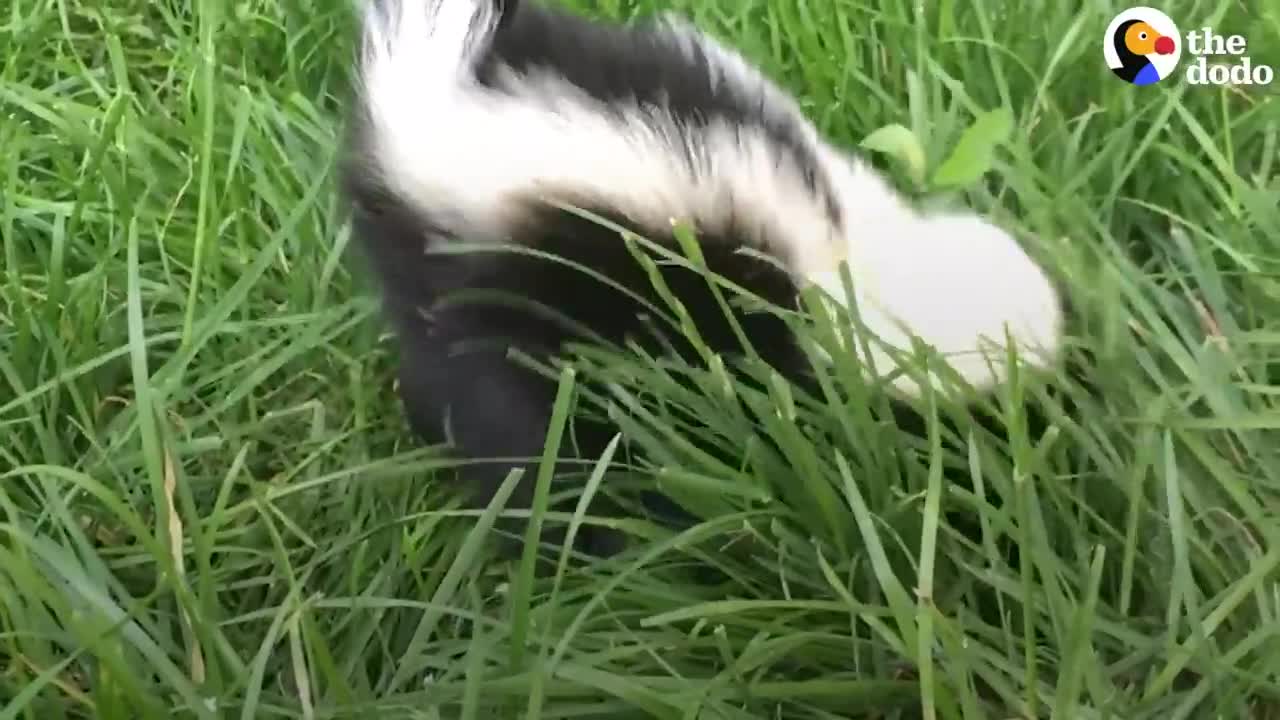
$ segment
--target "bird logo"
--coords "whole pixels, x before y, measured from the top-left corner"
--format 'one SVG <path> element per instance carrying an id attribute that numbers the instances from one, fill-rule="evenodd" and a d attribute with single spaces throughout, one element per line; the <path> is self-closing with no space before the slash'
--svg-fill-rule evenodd
<path id="1" fill-rule="evenodd" d="M 1141 86 L 1152 85 L 1171 75 L 1176 68 L 1182 50 L 1179 31 L 1171 19 L 1160 11 L 1147 7 L 1133 7 L 1119 14 L 1111 22 L 1104 37 L 1103 51 L 1108 65 L 1117 76 L 1129 83 Z"/>

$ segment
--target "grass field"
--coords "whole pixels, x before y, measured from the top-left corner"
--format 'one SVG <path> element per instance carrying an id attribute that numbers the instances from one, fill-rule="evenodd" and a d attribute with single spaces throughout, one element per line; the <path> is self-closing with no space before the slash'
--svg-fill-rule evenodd
<path id="1" fill-rule="evenodd" d="M 933 434 L 922 443 L 893 432 L 865 395 L 845 401 L 739 390 L 761 422 L 728 409 L 713 371 L 694 372 L 705 395 L 676 386 L 672 371 L 619 355 L 597 368 L 626 417 L 627 444 L 646 451 L 654 472 L 709 519 L 681 536 L 635 521 L 636 549 L 615 560 L 530 582 L 519 566 L 485 561 L 495 506 L 479 518 L 452 509 L 430 478 L 443 461 L 409 439 L 391 388 L 393 353 L 369 286 L 349 263 L 330 173 L 353 30 L 347 2 L 5 0 L 0 24 L 0 718 L 661 718 L 665 719 L 1004 718 L 1280 718 L 1280 80 L 1269 88 L 1131 87 L 1109 75 L 1099 49 L 1116 1 L 998 0 L 580 0 L 611 16 L 678 8 L 735 44 L 796 93 L 823 130 L 848 148 L 867 140 L 901 186 L 933 201 L 966 201 L 1018 230 L 1067 284 L 1084 317 L 1076 343 L 1097 362 L 1098 398 L 1064 386 L 1082 412 L 1066 416 L 1033 377 L 1002 398 L 1009 436 Z M 1171 0 L 1160 7 L 1182 25 L 1247 34 L 1253 60 L 1280 66 L 1280 5 Z M 678 440 L 689 432 L 746 460 L 729 468 Z M 1025 396 L 1054 420 L 1046 435 L 1030 435 L 1017 409 Z M 694 582 L 691 561 L 720 568 L 722 584 Z M 982 492 L 944 482 L 943 468 L 973 477 Z M 708 427 L 691 430 L 675 406 L 691 408 Z"/>

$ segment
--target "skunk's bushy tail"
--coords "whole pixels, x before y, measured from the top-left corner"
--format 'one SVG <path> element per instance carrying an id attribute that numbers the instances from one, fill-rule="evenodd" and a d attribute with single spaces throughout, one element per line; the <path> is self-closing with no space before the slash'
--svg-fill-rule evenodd
<path id="1" fill-rule="evenodd" d="M 369 0 L 363 7 L 361 42 L 361 71 L 366 87 L 379 102 L 388 100 L 386 93 L 396 91 L 403 96 L 408 88 L 417 87 L 422 92 L 443 91 L 474 81 L 476 65 L 500 24 L 504 12 L 509 12 L 513 4 L 495 0 Z"/>
<path id="2" fill-rule="evenodd" d="M 495 163 L 476 157 L 477 140 L 490 133 L 494 147 L 505 141 L 496 114 L 482 112 L 482 95 L 476 91 L 476 70 L 498 26 L 504 6 L 496 0 L 366 0 L 362 8 L 355 115 L 362 170 L 400 201 L 435 215 L 447 207 L 462 213 L 468 209 L 467 195 L 480 196 L 479 189 L 493 186 Z M 472 218 L 483 214 L 470 212 Z"/>
<path id="3" fill-rule="evenodd" d="M 727 234 L 747 228 L 736 241 L 768 250 L 804 266 L 800 258 L 828 258 L 841 252 L 843 240 L 823 165 L 825 146 L 793 101 L 740 56 L 674 19 L 602 35 L 600 26 L 572 24 L 545 8 L 516 5 L 495 0 L 376 0 L 364 6 L 356 117 L 363 168 L 388 193 L 449 231 L 485 241 L 504 234 L 537 202 L 549 200 L 612 210 L 637 223 L 644 233 L 664 233 L 673 218 L 691 221 L 705 234 Z M 514 33 L 508 42 L 538 56 L 536 63 L 504 56 L 500 41 L 502 32 Z M 673 105 L 636 87 L 678 84 L 681 100 Z M 573 62 L 610 65 L 584 86 L 581 77 L 594 71 L 572 67 Z M 861 181 L 886 198 L 892 193 L 871 176 Z M 556 45 L 582 47 L 581 58 Z"/>

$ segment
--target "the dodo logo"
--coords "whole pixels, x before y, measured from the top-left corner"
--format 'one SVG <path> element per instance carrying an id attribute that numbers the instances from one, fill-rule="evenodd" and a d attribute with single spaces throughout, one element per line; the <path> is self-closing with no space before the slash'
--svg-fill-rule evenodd
<path id="1" fill-rule="evenodd" d="M 1178 27 L 1166 14 L 1149 7 L 1133 7 L 1119 14 L 1112 20 L 1105 33 L 1103 49 L 1107 64 L 1118 77 L 1134 85 L 1151 85 L 1172 75 L 1176 69 L 1182 52 L 1182 44 Z"/>

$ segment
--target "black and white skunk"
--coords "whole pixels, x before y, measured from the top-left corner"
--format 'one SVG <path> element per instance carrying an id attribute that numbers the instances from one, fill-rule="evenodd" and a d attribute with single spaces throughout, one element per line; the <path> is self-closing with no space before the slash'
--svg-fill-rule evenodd
<path id="1" fill-rule="evenodd" d="M 343 173 L 354 229 L 383 284 L 386 308 L 400 341 L 400 392 L 414 432 L 434 443 L 447 439 L 463 457 L 525 459 L 535 463 L 542 450 L 556 385 L 508 357 L 511 349 L 548 359 L 581 334 L 529 306 L 483 300 L 484 291 L 499 291 L 552 309 L 612 344 L 631 340 L 662 349 L 642 303 L 577 267 L 582 266 L 663 308 L 652 283 L 617 231 L 564 208 L 570 205 L 626 227 L 644 238 L 675 247 L 673 220 L 694 228 L 707 268 L 774 304 L 795 308 L 799 289 L 814 284 L 838 300 L 845 297 L 839 264 L 848 263 L 861 320 L 890 345 L 910 349 L 913 335 L 948 357 L 958 373 L 980 392 L 1004 381 L 1005 340 L 1012 337 L 1024 362 L 1048 366 L 1060 351 L 1064 311 L 1053 283 L 1006 232 L 969 213 L 920 214 L 874 170 L 822 139 L 794 100 L 735 52 L 674 17 L 628 26 L 595 22 L 552 8 L 515 0 L 372 0 L 364 6 L 357 84 Z M 727 357 L 742 350 L 723 311 L 700 274 L 668 266 L 665 280 L 687 309 L 707 344 Z M 759 354 L 785 377 L 800 380 L 811 368 L 786 323 L 775 314 L 744 314 L 737 319 Z M 513 465 L 489 464 L 467 470 L 480 503 L 489 500 Z M 569 262 L 494 250 L 465 253 L 436 251 L 506 243 L 551 254 Z M 529 471 L 510 507 L 530 502 L 534 472 Z M 882 353 L 873 359 L 881 372 L 895 371 L 893 359 Z M 921 390 L 904 378 L 896 386 L 909 396 Z"/>

